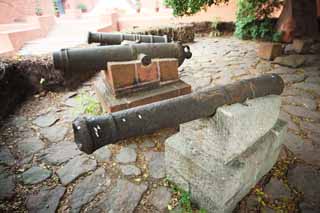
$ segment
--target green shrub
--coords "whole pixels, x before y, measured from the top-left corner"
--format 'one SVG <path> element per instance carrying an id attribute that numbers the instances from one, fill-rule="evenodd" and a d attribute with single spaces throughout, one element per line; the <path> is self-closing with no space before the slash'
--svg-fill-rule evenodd
<path id="1" fill-rule="evenodd" d="M 236 29 L 235 34 L 238 38 L 245 39 L 259 39 L 273 41 L 279 41 L 281 37 L 281 33 L 277 32 L 275 28 L 275 22 L 271 18 L 271 14 L 278 8 L 282 5 L 282 0 L 238 0 L 237 14 L 236 23 Z"/>
<path id="2" fill-rule="evenodd" d="M 102 113 L 102 109 L 100 103 L 93 97 L 86 93 L 82 93 L 76 97 L 76 101 L 79 103 L 79 107 L 78 107 L 75 109 L 77 114 L 82 114 L 95 115 L 99 115 Z"/>
<path id="3" fill-rule="evenodd" d="M 87 10 L 87 6 L 85 4 L 81 3 L 80 2 L 77 6 L 77 8 L 83 11 L 86 11 Z"/>
<path id="4" fill-rule="evenodd" d="M 203 9 L 205 9 L 213 4 L 217 5 L 223 3 L 227 3 L 230 1 L 228 0 L 165 0 L 165 5 L 173 9 L 173 14 L 176 16 L 190 15 L 194 14 L 199 11 Z"/>

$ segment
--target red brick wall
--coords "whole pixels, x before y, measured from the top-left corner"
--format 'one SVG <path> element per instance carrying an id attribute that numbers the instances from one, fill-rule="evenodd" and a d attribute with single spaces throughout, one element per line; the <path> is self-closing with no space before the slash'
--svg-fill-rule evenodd
<path id="1" fill-rule="evenodd" d="M 35 15 L 35 11 L 37 6 L 37 2 L 39 2 L 39 6 L 42 10 L 44 15 L 52 15 L 54 14 L 54 10 L 52 0 L 4 0 L 0 0 L 0 24 L 12 23 L 16 20 L 23 20 L 26 16 L 30 16 Z"/>

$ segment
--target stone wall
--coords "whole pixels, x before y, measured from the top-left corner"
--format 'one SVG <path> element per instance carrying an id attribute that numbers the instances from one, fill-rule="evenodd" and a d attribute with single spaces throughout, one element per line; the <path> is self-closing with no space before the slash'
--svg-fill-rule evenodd
<path id="1" fill-rule="evenodd" d="M 143 27 L 125 31 L 131 33 L 132 33 L 152 35 L 167 35 L 169 40 L 180 41 L 187 43 L 188 42 L 193 42 L 195 37 L 195 33 L 192 24 L 181 24 L 179 25 L 170 25 L 157 27 L 141 28 Z"/>
<path id="2" fill-rule="evenodd" d="M 187 23 L 189 24 L 182 23 L 174 25 L 161 26 L 157 27 L 151 27 L 147 28 L 139 27 L 134 29 L 128 30 L 125 32 L 142 34 L 161 35 L 167 35 L 170 40 L 179 41 L 181 41 L 185 43 L 192 42 L 194 41 L 195 35 L 196 34 L 206 34 L 210 33 L 213 29 L 212 26 L 212 22 L 207 21 L 205 22 L 199 22 Z M 224 34 L 225 33 L 231 33 L 235 30 L 235 26 L 233 22 L 219 22 L 215 30 L 216 30 Z"/>
<path id="3" fill-rule="evenodd" d="M 19 59 L 13 58 L 0 58 L 0 98 L 1 102 L 0 115 L 0 120 L 5 117 L 10 113 L 22 102 L 31 95 L 45 91 L 62 91 L 68 89 L 74 89 L 81 85 L 85 81 L 91 78 L 96 72 L 91 72 L 77 73 L 77 75 L 73 75 L 69 78 L 66 77 L 65 73 L 59 70 L 55 70 L 53 66 L 52 56 L 43 55 L 45 56 L 19 57 Z"/>
<path id="4" fill-rule="evenodd" d="M 4 24 L 11 23 L 15 21 L 22 21 L 24 20 L 26 16 L 31 16 L 35 15 L 36 8 L 38 7 L 42 9 L 44 15 L 54 15 L 54 9 L 53 5 L 52 0 L 39 0 L 41 1 L 33 0 L 1 0 L 0 3 L 0 24 Z"/>

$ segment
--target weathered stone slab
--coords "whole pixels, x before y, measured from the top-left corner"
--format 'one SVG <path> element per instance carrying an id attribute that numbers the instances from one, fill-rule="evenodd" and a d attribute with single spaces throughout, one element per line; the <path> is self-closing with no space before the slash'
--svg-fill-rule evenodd
<path id="1" fill-rule="evenodd" d="M 284 103 L 294 105 L 300 105 L 305 107 L 309 109 L 310 110 L 316 110 L 317 106 L 317 105 L 314 99 L 306 98 L 307 97 L 295 96 L 286 96 L 281 98 Z"/>
<path id="2" fill-rule="evenodd" d="M 271 178 L 271 179 L 267 185 L 265 186 L 264 191 L 267 195 L 273 199 L 283 199 L 287 198 L 287 200 L 290 196 L 290 189 L 283 183 L 279 180 L 275 178 Z"/>
<path id="3" fill-rule="evenodd" d="M 194 121 L 181 125 L 179 133 L 167 139 L 165 146 L 165 158 L 167 178 L 175 183 L 184 190 L 191 192 L 192 200 L 210 212 L 231 212 L 236 205 L 267 172 L 272 168 L 278 157 L 287 129 L 286 123 L 277 119 L 279 115 L 280 103 L 279 97 L 271 96 L 252 100 L 248 106 L 237 104 L 229 106 L 225 106 L 218 109 L 214 117 Z M 271 120 L 265 121 L 269 116 L 273 116 Z M 262 129 L 265 125 L 269 126 L 269 129 Z M 256 136 L 257 132 L 260 132 L 261 136 Z M 269 107 L 267 110 L 263 107 Z M 256 140 L 250 141 L 251 138 Z M 228 158 L 224 158 L 227 154 Z M 270 115 L 273 113 L 277 115 Z"/>
<path id="4" fill-rule="evenodd" d="M 63 185 L 67 185 L 68 184 L 77 178 L 81 175 L 87 172 L 91 171 L 95 169 L 97 164 L 95 160 L 90 159 L 86 156 L 77 156 L 68 162 L 68 163 L 58 170 L 57 169 L 57 173 Z"/>
<path id="5" fill-rule="evenodd" d="M 76 156 L 81 154 L 80 150 L 78 148 L 75 143 L 67 142 L 60 142 L 62 143 L 54 144 L 52 146 L 45 150 L 44 151 L 43 155 L 40 157 L 45 161 L 52 164 L 59 165 L 63 163 Z"/>
<path id="6" fill-rule="evenodd" d="M 49 127 L 53 125 L 53 124 L 59 120 L 59 118 L 52 112 L 50 113 L 44 114 L 37 117 L 37 118 L 32 122 L 36 125 L 40 127 Z"/>
<path id="7" fill-rule="evenodd" d="M 146 138 L 142 144 L 140 144 L 141 149 L 142 148 L 151 148 L 155 146 L 154 142 L 149 138 L 147 138 L 147 140 Z"/>
<path id="8" fill-rule="evenodd" d="M 311 83 L 318 84 L 320 83 L 320 76 L 310 76 L 312 77 L 308 77 L 305 82 L 307 83 Z M 320 74 L 319 70 L 318 73 L 319 74 Z"/>
<path id="9" fill-rule="evenodd" d="M 283 78 L 285 84 L 291 84 L 298 83 L 304 81 L 305 77 L 303 74 L 283 74 L 282 76 L 281 74 L 282 80 Z"/>
<path id="10" fill-rule="evenodd" d="M 282 96 L 304 96 L 302 97 L 313 99 L 315 96 L 308 92 L 300 89 L 295 88 L 294 85 L 293 86 L 285 87 L 284 92 L 283 90 Z"/>
<path id="11" fill-rule="evenodd" d="M 34 184 L 39 183 L 50 177 L 52 173 L 51 171 L 40 167 L 33 167 L 25 171 L 21 176 L 21 180 L 22 180 L 24 184 Z"/>
<path id="12" fill-rule="evenodd" d="M 294 39 L 293 42 L 293 48 L 296 53 L 302 54 L 309 53 L 311 49 L 312 43 L 313 45 L 313 40 L 311 39 Z"/>
<path id="13" fill-rule="evenodd" d="M 93 153 L 93 155 L 98 162 L 102 162 L 109 161 L 111 158 L 112 154 L 110 150 L 107 146 L 105 146 L 97 150 Z"/>
<path id="14" fill-rule="evenodd" d="M 2 171 L 0 175 L 0 200 L 7 199 L 9 199 L 13 197 L 15 193 L 15 180 L 14 176 L 6 172 Z"/>
<path id="15" fill-rule="evenodd" d="M 145 158 L 148 163 L 148 170 L 151 177 L 157 179 L 166 177 L 165 176 L 165 166 L 164 153 L 162 152 L 157 152 L 149 151 L 151 152 L 144 153 Z"/>
<path id="16" fill-rule="evenodd" d="M 143 184 L 137 185 L 130 182 L 126 180 L 118 180 L 117 184 L 113 187 L 110 193 L 106 193 L 101 199 L 93 211 L 96 212 L 134 212 L 134 210 L 140 201 L 143 194 L 147 189 L 147 185 Z"/>
<path id="17" fill-rule="evenodd" d="M 64 103 L 65 106 L 75 108 L 80 106 L 81 105 L 79 100 L 78 100 L 75 98 L 68 98 Z"/>
<path id="18" fill-rule="evenodd" d="M 313 123 L 311 122 L 303 121 L 301 122 L 300 123 L 301 129 L 306 132 L 308 133 L 311 132 L 319 133 L 320 135 L 320 123 Z"/>
<path id="19" fill-rule="evenodd" d="M 284 121 L 286 121 L 288 125 L 288 129 L 290 129 L 294 131 L 299 132 L 300 130 L 297 124 L 292 121 L 294 120 L 292 120 L 290 115 L 286 112 L 285 112 L 282 110 L 279 115 L 279 118 Z"/>
<path id="20" fill-rule="evenodd" d="M 206 141 L 212 141 L 210 144 L 209 142 L 201 144 L 202 148 L 208 150 L 206 151 L 221 161 L 227 163 L 244 151 L 270 130 L 275 124 L 279 116 L 281 100 L 279 96 L 270 95 L 270 96 L 249 100 L 248 100 L 245 105 L 241 104 L 236 104 L 228 106 L 224 106 L 217 109 L 215 116 L 211 119 L 201 119 L 181 125 L 180 126 L 180 130 L 185 134 L 185 138 L 196 141 L 200 138 Z M 211 128 L 209 132 L 208 130 L 210 126 L 214 126 L 217 128 Z"/>
<path id="21" fill-rule="evenodd" d="M 130 176 L 132 175 L 136 176 L 141 174 L 141 171 L 137 166 L 133 165 L 120 165 L 121 172 L 126 176 Z"/>
<path id="22" fill-rule="evenodd" d="M 310 166 L 302 165 L 298 165 L 298 166 L 288 171 L 288 180 L 289 184 L 295 187 L 298 191 L 303 193 L 304 198 L 302 203 L 300 205 L 302 212 L 318 212 L 320 208 L 320 201 L 319 203 L 320 197 L 320 184 L 319 186 L 320 178 L 320 172 Z M 310 211 L 305 211 L 308 210 Z"/>
<path id="23" fill-rule="evenodd" d="M 320 113 L 314 111 L 310 111 L 310 110 L 304 107 L 299 106 L 285 105 L 283 106 L 283 110 L 287 112 L 292 115 L 299 117 L 305 118 L 313 120 L 320 120 Z"/>
<path id="24" fill-rule="evenodd" d="M 30 138 L 22 139 L 20 142 L 19 140 L 17 145 L 18 151 L 22 156 L 23 157 L 27 157 L 38 152 L 39 151 L 44 148 L 44 143 L 37 137 L 28 137 Z"/>
<path id="25" fill-rule="evenodd" d="M 70 199 L 71 209 L 72 207 L 71 212 L 78 212 L 80 211 L 82 206 L 86 204 L 92 200 L 100 193 L 106 190 L 108 185 L 110 185 L 111 181 L 111 179 L 107 176 L 105 171 L 103 167 L 98 169 L 94 173 L 87 177 L 83 180 L 77 185 L 75 187 Z"/>
<path id="26" fill-rule="evenodd" d="M 320 95 L 320 85 L 316 83 L 309 83 L 303 82 L 305 83 L 299 83 L 294 85 L 294 87 L 298 88 L 299 89 L 300 89 L 314 93 L 318 95 Z"/>
<path id="27" fill-rule="evenodd" d="M 268 60 L 272 60 L 277 57 L 282 55 L 283 54 L 283 50 L 282 45 L 281 43 L 275 43 L 263 42 L 259 44 L 258 52 L 257 54 L 260 58 Z"/>
<path id="28" fill-rule="evenodd" d="M 275 61 L 274 59 L 273 63 L 278 64 L 284 66 L 295 68 L 297 68 L 301 66 L 306 62 L 306 58 L 302 55 L 291 55 L 287 56 L 283 56 L 275 58 Z"/>
<path id="29" fill-rule="evenodd" d="M 58 207 L 60 201 L 65 191 L 65 187 L 59 186 L 55 187 L 57 188 L 51 189 L 46 189 L 42 190 L 38 193 L 33 195 L 30 195 L 27 199 L 27 208 L 29 212 L 46 213 L 55 213 Z"/>
<path id="30" fill-rule="evenodd" d="M 40 130 L 40 134 L 46 139 L 51 142 L 58 142 L 64 139 L 68 132 L 68 128 L 64 126 L 58 125 L 59 124 L 50 127 L 44 128 Z"/>
<path id="31" fill-rule="evenodd" d="M 124 148 L 121 148 L 120 152 L 116 155 L 116 161 L 120 163 L 131 163 L 136 161 L 137 155 L 135 150 L 131 148 L 126 147 L 122 147 Z"/>
<path id="32" fill-rule="evenodd" d="M 293 133 L 289 132 L 288 132 L 285 139 L 284 143 L 287 148 L 292 152 L 297 155 L 301 150 L 301 148 L 303 145 L 303 139 L 299 136 Z"/>
<path id="33" fill-rule="evenodd" d="M 164 212 L 167 208 L 171 198 L 171 193 L 168 188 L 164 187 L 160 187 L 151 193 L 150 197 L 150 201 L 152 205 L 156 207 L 159 211 Z"/>
<path id="34" fill-rule="evenodd" d="M 166 144 L 166 150 L 165 154 L 167 178 L 175 183 L 184 190 L 191 192 L 192 200 L 196 202 L 200 207 L 204 208 L 210 212 L 230 212 L 234 209 L 236 205 L 251 189 L 272 167 L 277 160 L 286 131 L 286 124 L 279 120 L 271 130 L 254 144 L 249 146 L 247 150 L 240 154 L 227 164 L 217 158 L 208 152 L 206 148 L 202 148 L 194 144 L 201 144 L 206 143 L 207 138 L 199 138 L 196 140 L 191 140 L 185 136 L 185 132 L 181 132 L 167 139 Z M 205 135 L 209 133 L 209 128 L 213 128 L 213 125 L 206 130 L 203 130 Z M 215 143 L 215 141 L 210 140 L 209 143 Z"/>
<path id="35" fill-rule="evenodd" d="M 8 148 L 6 147 L 2 147 L 1 145 L 0 150 L 0 164 L 3 164 L 11 166 L 15 164 L 15 159 Z"/>

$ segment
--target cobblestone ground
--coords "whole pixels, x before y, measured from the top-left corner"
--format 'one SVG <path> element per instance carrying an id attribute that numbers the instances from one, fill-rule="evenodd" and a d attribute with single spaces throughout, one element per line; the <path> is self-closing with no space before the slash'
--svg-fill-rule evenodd
<path id="1" fill-rule="evenodd" d="M 161 212 L 166 211 L 168 205 L 175 207 L 180 194 L 171 189 L 165 179 L 164 162 L 164 139 L 172 134 L 175 130 L 164 130 L 149 136 L 145 136 L 128 140 L 120 144 L 101 148 L 92 155 L 85 155 L 78 150 L 73 142 L 71 127 L 71 122 L 76 115 L 76 96 L 84 92 L 93 95 L 91 81 L 75 92 L 63 93 L 52 93 L 37 95 L 26 102 L 4 125 L 1 130 L 0 165 L 0 212 L 22 211 L 41 212 L 80 212 Z M 193 54 L 192 60 L 186 61 L 181 68 L 181 78 L 191 84 L 194 90 L 214 85 L 223 84 L 258 75 L 272 72 L 280 74 L 285 81 L 286 87 L 282 97 L 283 103 L 281 117 L 289 123 L 289 129 L 283 150 L 277 164 L 274 167 L 239 205 L 235 212 L 320 212 L 320 114 L 319 110 L 320 96 L 320 61 L 318 55 L 306 55 L 306 64 L 298 69 L 287 68 L 258 59 L 256 55 L 257 43 L 238 40 L 234 38 L 199 38 L 191 47 Z"/>

